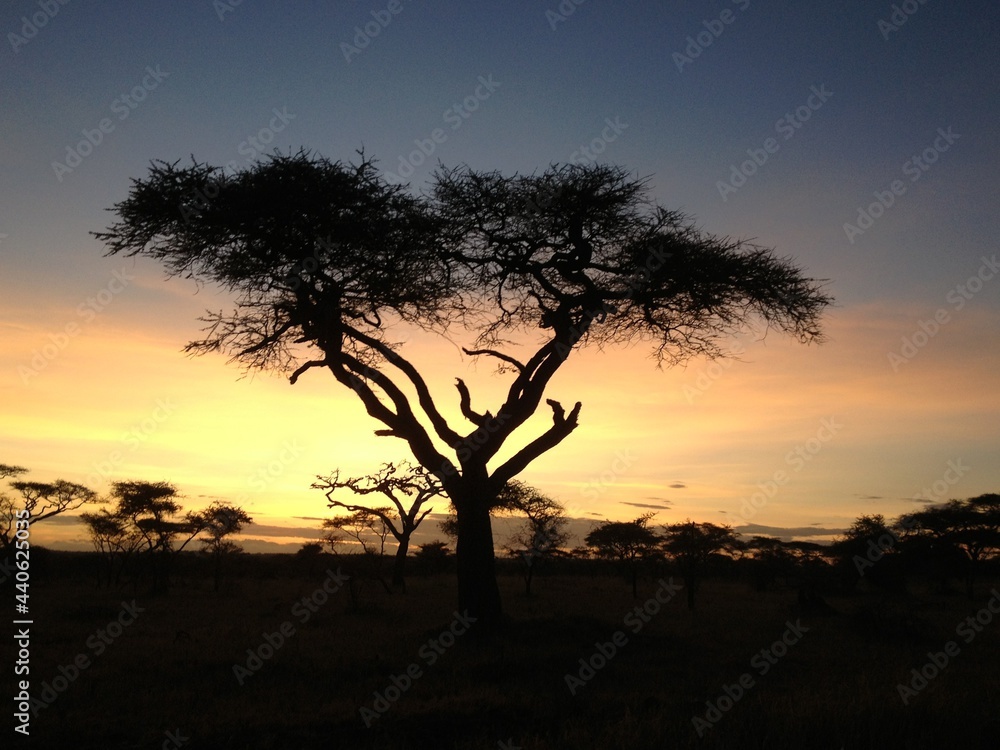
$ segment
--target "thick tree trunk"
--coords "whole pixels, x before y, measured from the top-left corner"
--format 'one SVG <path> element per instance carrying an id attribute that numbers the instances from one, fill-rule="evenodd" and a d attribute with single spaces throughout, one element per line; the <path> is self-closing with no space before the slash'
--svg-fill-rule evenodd
<path id="1" fill-rule="evenodd" d="M 488 502 L 483 497 L 459 498 L 455 503 L 458 521 L 458 536 L 456 553 L 459 602 L 460 610 L 475 618 L 477 629 L 490 628 L 499 624 L 502 614 L 502 606 L 497 580 L 491 521 Z"/>
<path id="2" fill-rule="evenodd" d="M 394 559 L 392 574 L 392 585 L 405 593 L 406 591 L 404 573 L 409 539 L 405 538 L 399 541 L 398 547 Z"/>

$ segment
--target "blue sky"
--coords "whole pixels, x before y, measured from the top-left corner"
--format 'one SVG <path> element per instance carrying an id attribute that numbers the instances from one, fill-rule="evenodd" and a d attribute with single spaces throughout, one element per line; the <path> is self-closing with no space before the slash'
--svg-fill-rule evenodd
<path id="1" fill-rule="evenodd" d="M 827 279 L 839 305 L 831 312 L 831 341 L 821 350 L 771 342 L 717 379 L 721 386 L 687 400 L 682 423 L 670 401 L 706 373 L 707 362 L 676 373 L 656 373 L 638 352 L 593 366 L 631 373 L 668 395 L 643 407 L 669 434 L 704 429 L 704 451 L 682 464 L 672 443 L 649 460 L 647 475 L 616 502 L 637 502 L 662 484 L 685 483 L 695 498 L 671 498 L 672 512 L 702 517 L 734 507 L 774 470 L 752 445 L 792 446 L 812 435 L 825 415 L 856 416 L 852 447 L 816 475 L 761 524 L 836 526 L 873 507 L 860 497 L 905 498 L 932 482 L 956 456 L 975 457 L 975 469 L 952 489 L 960 497 L 1000 487 L 997 378 L 1000 287 L 989 260 L 997 253 L 998 69 L 995 42 L 1000 9 L 987 1 L 897 3 L 851 3 L 679 2 L 662 7 L 635 2 L 464 4 L 454 2 L 235 4 L 207 1 L 166 5 L 14 2 L 0 16 L 0 98 L 4 140 L 0 155 L 0 327 L 7 342 L 0 352 L 1 460 L 29 465 L 40 479 L 57 475 L 84 481 L 121 433 L 150 414 L 158 397 L 190 395 L 218 380 L 216 425 L 234 423 L 230 409 L 288 409 L 268 400 L 286 385 L 263 380 L 249 386 L 221 362 L 190 362 L 176 352 L 197 333 L 197 312 L 226 302 L 212 291 L 164 281 L 158 268 L 140 261 L 124 270 L 135 278 L 115 285 L 124 262 L 106 258 L 89 232 L 105 227 L 111 207 L 154 159 L 204 161 L 243 168 L 260 150 L 305 148 L 348 161 L 362 147 L 391 174 L 410 164 L 414 189 L 423 189 L 437 163 L 524 173 L 591 154 L 647 177 L 659 202 L 688 212 L 709 232 L 751 238 L 793 256 L 815 277 Z M 575 463 L 610 465 L 631 434 L 645 450 L 656 439 L 615 415 L 623 404 L 612 401 L 559 450 L 563 456 L 526 475 L 586 515 L 620 516 L 630 510 L 584 495 L 566 474 Z M 176 444 L 156 446 L 163 431 L 116 465 L 116 478 L 185 476 L 193 498 L 224 495 L 225 461 L 188 474 L 176 468 L 202 464 Z M 36 378 L 19 371 L 71 322 L 82 326 Z M 898 194 L 862 234 L 844 231 L 896 181 Z M 894 368 L 889 355 L 925 332 L 942 309 L 948 318 L 905 363 Z M 348 398 L 324 381 L 299 400 L 351 409 Z M 802 423 L 793 428 L 778 407 L 791 387 L 802 393 L 792 406 Z M 279 499 L 260 497 L 260 514 L 283 518 Z M 287 516 L 319 514 L 303 498 Z M 297 487 L 326 466 L 302 466 Z M 314 429 L 288 422 L 288 436 Z M 891 516 L 906 508 L 898 504 L 877 508 Z M 873 404 L 886 409 L 879 420 L 870 419 Z M 93 317 L 78 311 L 91 298 Z"/>

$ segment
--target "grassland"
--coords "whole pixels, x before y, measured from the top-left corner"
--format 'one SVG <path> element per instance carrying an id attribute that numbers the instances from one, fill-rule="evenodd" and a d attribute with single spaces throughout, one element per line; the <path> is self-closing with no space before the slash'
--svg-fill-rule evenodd
<path id="1" fill-rule="evenodd" d="M 827 596 L 833 613 L 801 612 L 792 588 L 758 592 L 739 580 L 706 580 L 695 611 L 689 611 L 681 595 L 637 615 L 662 584 L 646 578 L 636 600 L 621 578 L 597 574 L 541 576 L 530 599 L 514 575 L 501 578 L 508 623 L 503 633 L 483 639 L 462 633 L 455 620 L 455 583 L 450 575 L 412 576 L 407 593 L 390 595 L 371 584 L 354 609 L 344 587 L 319 604 L 327 562 L 310 571 L 275 562 L 271 574 L 233 578 L 216 594 L 208 577 L 179 578 L 168 595 L 153 597 L 123 589 L 97 589 L 89 576 L 58 570 L 33 584 L 31 680 L 34 697 L 81 653 L 90 663 L 31 722 L 31 748 L 435 748 L 552 750 L 556 748 L 973 748 L 1000 747 L 1000 616 L 977 631 L 969 643 L 955 631 L 989 601 L 992 584 L 984 581 L 976 601 L 913 584 L 908 595 L 856 592 Z M 960 651 L 905 706 L 897 687 L 952 640 Z M 600 668 L 581 674 L 581 663 L 616 641 L 615 654 Z M 134 599 L 141 611 L 112 639 L 123 605 Z M 727 710 L 715 715 L 708 706 L 737 693 L 741 678 L 747 686 Z M 15 695 L 12 667 L 3 667 L 4 697 Z M 781 658 L 760 654 L 785 635 Z M 698 733 L 693 716 L 712 722 Z M 579 679 L 571 692 L 566 675 Z"/>

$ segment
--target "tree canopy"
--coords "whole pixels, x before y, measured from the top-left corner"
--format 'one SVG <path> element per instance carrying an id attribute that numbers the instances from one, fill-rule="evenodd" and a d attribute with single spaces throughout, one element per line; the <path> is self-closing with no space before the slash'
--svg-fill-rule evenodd
<path id="1" fill-rule="evenodd" d="M 113 208 L 118 220 L 98 236 L 113 254 L 150 257 L 162 263 L 170 275 L 219 285 L 235 295 L 235 311 L 207 314 L 204 338 L 188 343 L 190 353 L 224 351 L 248 369 L 272 369 L 287 373 L 292 383 L 312 368 L 324 368 L 359 397 L 369 415 L 383 425 L 376 433 L 404 440 L 418 464 L 437 476 L 458 512 L 459 538 L 457 548 L 460 603 L 489 622 L 500 614 L 489 518 L 497 494 L 535 459 L 564 440 L 578 425 L 581 403 L 569 409 L 544 394 L 554 375 L 578 345 L 646 343 L 659 363 L 675 364 L 696 355 L 721 356 L 727 336 L 760 323 L 807 342 L 821 339 L 820 316 L 832 299 L 792 261 L 752 242 L 718 237 L 699 230 L 687 216 L 655 204 L 648 182 L 615 165 L 554 165 L 537 174 L 508 176 L 466 168 L 439 169 L 428 195 L 414 195 L 384 180 L 369 157 L 349 165 L 303 151 L 272 156 L 232 175 L 204 163 L 154 162 L 146 179 L 134 179 L 129 196 Z M 476 410 L 464 381 L 455 382 L 464 425 L 455 425 L 443 415 L 421 373 L 399 352 L 398 324 L 466 337 L 468 356 L 493 358 L 511 381 L 504 401 L 490 410 Z M 552 424 L 496 465 L 489 463 L 544 402 L 552 410 Z M 510 340 L 531 338 L 528 356 L 518 356 Z"/>

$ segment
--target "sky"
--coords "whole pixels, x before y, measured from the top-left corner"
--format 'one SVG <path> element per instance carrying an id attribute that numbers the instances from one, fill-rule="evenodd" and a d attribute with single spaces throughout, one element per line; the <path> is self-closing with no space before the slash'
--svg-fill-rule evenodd
<path id="1" fill-rule="evenodd" d="M 733 358 L 660 370 L 642 347 L 575 353 L 553 380 L 547 396 L 583 405 L 579 429 L 520 476 L 564 504 L 579 538 L 597 521 L 655 512 L 655 522 L 708 521 L 787 538 L 828 540 L 862 513 L 895 517 L 924 503 L 1000 491 L 1000 275 L 996 197 L 1000 8 L 990 0 L 806 3 L 760 1 L 651 3 L 592 0 L 530 3 L 368 2 L 269 4 L 257 0 L 148 4 L 14 1 L 0 11 L 0 462 L 25 466 L 31 481 L 80 481 L 104 495 L 115 480 L 173 482 L 190 510 L 218 499 L 239 503 L 256 519 L 247 549 L 291 551 L 318 534 L 319 520 L 333 514 L 311 482 L 335 469 L 359 476 L 407 456 L 402 442 L 380 437 L 358 402 L 327 373 L 312 371 L 293 386 L 278 375 L 245 375 L 221 354 L 190 358 L 180 350 L 200 333 L 199 315 L 231 307 L 219 290 L 167 277 L 153 261 L 108 256 L 95 237 L 153 160 L 207 162 L 237 171 L 272 152 L 304 148 L 338 161 L 373 155 L 387 178 L 423 192 L 438 164 L 525 174 L 564 162 L 619 164 L 647 180 L 659 203 L 688 213 L 705 232 L 753 240 L 791 258 L 837 299 L 824 320 L 825 343 L 807 346 L 758 329 L 729 341 Z M 423 371 L 443 409 L 458 413 L 454 378 L 466 378 L 479 409 L 495 408 L 507 381 L 459 351 L 468 341 L 411 333 L 404 351 Z M 36 525 L 34 543 L 88 549 L 86 528 L 69 516 Z M 548 416 L 540 414 L 512 438 L 520 446 L 545 429 Z M 414 540 L 441 537 L 431 523 Z"/>

